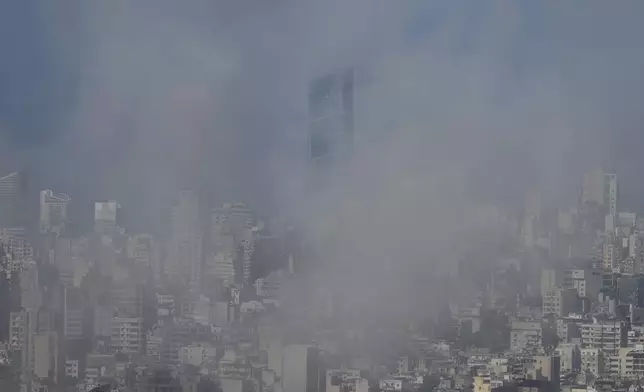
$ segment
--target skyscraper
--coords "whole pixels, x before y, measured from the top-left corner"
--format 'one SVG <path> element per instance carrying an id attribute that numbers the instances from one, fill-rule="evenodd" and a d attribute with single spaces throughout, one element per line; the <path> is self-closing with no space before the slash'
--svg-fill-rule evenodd
<path id="1" fill-rule="evenodd" d="M 202 266 L 202 245 L 203 238 L 201 228 L 199 195 L 195 192 L 190 190 L 184 190 L 179 193 L 178 200 L 172 211 L 172 238 L 170 242 L 170 247 L 164 268 L 165 273 L 170 277 L 183 283 L 187 283 L 191 288 L 197 288 L 201 280 Z"/>
<path id="2" fill-rule="evenodd" d="M 316 392 L 323 391 L 326 386 L 325 370 L 322 362 L 320 350 L 316 347 L 308 345 L 289 345 L 283 348 L 282 371 L 282 390 L 285 392 Z"/>
<path id="3" fill-rule="evenodd" d="M 330 74 L 314 80 L 310 83 L 308 101 L 309 107 L 308 152 L 310 164 L 316 169 L 336 162 L 346 156 L 353 143 L 354 121 L 354 73 L 353 68 L 342 72 Z"/>

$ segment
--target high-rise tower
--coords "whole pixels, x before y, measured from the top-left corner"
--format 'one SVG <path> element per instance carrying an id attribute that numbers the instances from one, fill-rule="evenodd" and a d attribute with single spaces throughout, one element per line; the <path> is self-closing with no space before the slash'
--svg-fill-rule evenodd
<path id="1" fill-rule="evenodd" d="M 333 164 L 346 157 L 353 143 L 354 123 L 354 72 L 352 68 L 341 72 L 330 74 L 316 79 L 310 82 L 308 100 L 309 113 L 308 130 L 308 155 L 311 166 L 316 170 L 321 170 L 328 165 Z"/>

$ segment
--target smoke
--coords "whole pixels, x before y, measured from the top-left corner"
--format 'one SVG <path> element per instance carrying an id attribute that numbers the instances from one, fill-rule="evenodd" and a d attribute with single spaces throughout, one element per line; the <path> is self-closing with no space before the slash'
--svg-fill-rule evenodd
<path id="1" fill-rule="evenodd" d="M 638 150 L 642 100 L 641 1 L 520 2 L 344 0 L 198 1 L 183 2 L 159 1 L 42 3 L 36 13 L 44 25 L 50 63 L 61 74 L 55 89 L 66 91 L 65 108 L 57 108 L 56 122 L 44 125 L 50 141 L 38 153 L 45 177 L 68 188 L 76 199 L 117 198 L 144 228 L 159 224 L 178 188 L 204 186 L 219 200 L 240 199 L 268 212 L 293 215 L 306 222 L 303 230 L 325 246 L 318 250 L 322 264 L 347 273 L 334 278 L 338 287 L 349 287 L 348 293 L 366 303 L 377 290 L 389 301 L 410 276 L 420 278 L 454 270 L 453 243 L 471 229 L 487 225 L 476 218 L 482 209 L 496 208 L 503 214 L 518 214 L 526 191 L 538 189 L 556 201 L 571 202 L 576 194 L 576 178 L 590 165 L 611 163 L 636 173 L 631 158 Z M 333 182 L 320 194 L 307 194 L 307 86 L 311 79 L 350 66 L 356 70 L 355 152 L 347 167 L 337 167 Z M 629 151 L 626 160 L 619 151 Z"/>

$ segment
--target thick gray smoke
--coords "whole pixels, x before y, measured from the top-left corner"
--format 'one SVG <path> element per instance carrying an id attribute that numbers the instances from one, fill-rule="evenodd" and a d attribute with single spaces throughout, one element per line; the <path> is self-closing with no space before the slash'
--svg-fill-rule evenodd
<path id="1" fill-rule="evenodd" d="M 41 151 L 62 183 L 75 188 L 77 197 L 118 198 L 143 226 L 158 223 L 179 187 L 205 185 L 218 200 L 243 199 L 268 212 L 293 215 L 305 221 L 306 233 L 326 244 L 319 257 L 348 279 L 337 283 L 354 296 L 368 301 L 375 292 L 391 294 L 404 285 L 406 277 L 421 270 L 430 275 L 454 269 L 453 243 L 465 232 L 486 222 L 477 218 L 482 210 L 512 214 L 520 210 L 527 190 L 538 189 L 557 200 L 573 200 L 579 174 L 590 165 L 618 162 L 623 140 L 640 128 L 644 89 L 640 75 L 644 59 L 641 49 L 643 3 L 637 1 L 519 2 L 351 0 L 167 1 L 42 3 L 38 13 L 46 28 L 51 55 L 71 74 L 72 103 L 60 111 L 59 122 L 51 126 L 57 136 Z M 336 180 L 320 195 L 307 194 L 307 89 L 310 79 L 347 67 L 356 69 L 356 123 L 354 156 L 348 167 L 337 168 Z"/>

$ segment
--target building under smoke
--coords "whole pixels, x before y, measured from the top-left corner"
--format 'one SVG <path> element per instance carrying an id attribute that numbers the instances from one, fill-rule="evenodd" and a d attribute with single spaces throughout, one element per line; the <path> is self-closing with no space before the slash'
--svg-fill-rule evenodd
<path id="1" fill-rule="evenodd" d="M 13 227 L 18 227 L 24 224 L 24 211 L 23 204 L 26 199 L 26 189 L 24 175 L 18 172 L 15 172 L 0 178 L 0 227 L 10 228 Z"/>
<path id="2" fill-rule="evenodd" d="M 322 175 L 327 172 L 329 166 L 334 164 L 346 157 L 353 143 L 354 131 L 354 70 L 350 69 L 342 72 L 330 74 L 316 79 L 310 82 L 308 100 L 309 113 L 308 130 L 308 154 L 311 168 L 315 175 Z"/>
<path id="3" fill-rule="evenodd" d="M 68 220 L 67 207 L 71 199 L 68 195 L 63 193 L 56 195 L 50 190 L 44 190 L 40 192 L 40 217 L 39 221 L 40 231 L 42 233 L 54 232 L 59 233 L 64 229 L 65 224 Z"/>

